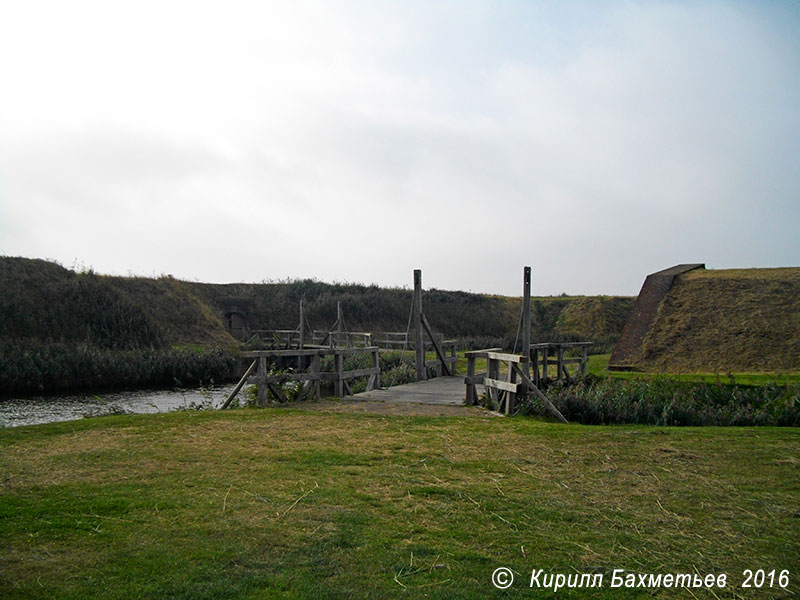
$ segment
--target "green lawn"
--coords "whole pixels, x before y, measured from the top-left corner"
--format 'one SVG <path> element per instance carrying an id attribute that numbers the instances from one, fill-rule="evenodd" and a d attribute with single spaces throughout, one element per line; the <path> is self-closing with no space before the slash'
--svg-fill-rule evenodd
<path id="1" fill-rule="evenodd" d="M 273 408 L 106 417 L 68 423 L 0 430 L 0 598 L 493 598 L 554 597 L 552 593 L 527 588 L 532 571 L 604 574 L 604 588 L 593 590 L 560 590 L 556 597 L 629 598 L 795 598 L 800 591 L 800 433 L 794 429 L 609 427 L 563 426 L 523 418 L 471 417 L 436 418 L 382 416 Z M 614 568 L 643 573 L 727 573 L 730 585 L 724 590 L 610 589 Z M 791 590 L 741 588 L 742 572 L 746 569 L 789 570 Z M 516 583 L 506 591 L 495 590 L 489 581 L 494 570 L 502 565 L 516 572 Z"/>
<path id="2" fill-rule="evenodd" d="M 691 382 L 722 383 L 734 383 L 742 385 L 765 385 L 775 383 L 783 384 L 792 383 L 800 383 L 800 373 L 685 373 L 681 374 L 667 374 L 672 378 L 683 381 Z M 587 371 L 592 374 L 602 377 L 610 376 L 621 379 L 630 379 L 655 376 L 657 373 L 631 372 L 607 372 L 610 354 L 589 355 Z"/>

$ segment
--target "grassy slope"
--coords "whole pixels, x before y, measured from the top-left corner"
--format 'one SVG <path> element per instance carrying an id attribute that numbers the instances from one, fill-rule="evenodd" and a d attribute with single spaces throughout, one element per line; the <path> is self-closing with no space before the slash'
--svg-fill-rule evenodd
<path id="1" fill-rule="evenodd" d="M 643 370 L 671 372 L 800 372 L 800 268 L 774 269 L 697 270 L 678 277 L 661 306 L 655 322 L 644 341 L 641 357 L 635 361 Z"/>
<path id="2" fill-rule="evenodd" d="M 453 598 L 532 597 L 525 584 L 533 567 L 560 572 L 602 572 L 607 586 L 595 593 L 562 591 L 558 597 L 651 598 L 649 591 L 612 590 L 607 585 L 612 569 L 661 573 L 680 572 L 725 573 L 738 584 L 744 568 L 789 569 L 795 595 L 800 571 L 798 513 L 800 436 L 796 430 L 561 426 L 526 419 L 384 417 L 272 409 L 114 417 L 0 431 L 2 481 L 0 493 L 0 596 L 7 598 L 198 598 Z M 517 571 L 517 582 L 509 592 L 496 592 L 490 585 L 491 572 L 501 565 Z M 729 588 L 716 597 L 757 598 L 789 597 L 784 591 Z M 659 590 L 655 597 L 689 598 L 687 591 Z M 703 590 L 692 590 L 698 599 L 713 597 Z"/>
<path id="3" fill-rule="evenodd" d="M 181 281 L 170 278 L 115 277 L 70 271 L 48 261 L 0 256 L 0 341 L 25 338 L 45 342 L 86 342 L 103 346 L 135 347 L 196 344 L 203 345 L 227 345 L 233 342 L 222 323 L 224 298 L 241 297 L 251 300 L 251 327 L 267 329 L 293 329 L 299 321 L 299 300 L 304 300 L 307 317 L 314 328 L 325 329 L 335 323 L 337 301 L 342 303 L 347 328 L 352 331 L 406 331 L 412 295 L 410 290 L 353 284 L 329 284 L 308 280 L 280 283 L 216 285 Z M 520 313 L 521 298 L 428 289 L 424 297 L 425 312 L 435 329 L 448 335 L 470 340 L 476 345 L 513 345 Z M 534 342 L 592 338 L 604 342 L 619 336 L 618 313 L 630 310 L 633 298 L 534 297 L 532 303 L 532 326 Z M 575 302 L 581 309 L 567 310 Z"/>
<path id="4" fill-rule="evenodd" d="M 152 279 L 102 276 L 91 273 L 76 273 L 46 261 L 20 258 L 0 257 L 0 340 L 28 340 L 33 343 L 83 343 L 108 348 L 162 347 L 187 344 L 230 345 L 235 342 L 227 333 L 218 315 L 196 297 L 188 283 L 168 278 Z"/>

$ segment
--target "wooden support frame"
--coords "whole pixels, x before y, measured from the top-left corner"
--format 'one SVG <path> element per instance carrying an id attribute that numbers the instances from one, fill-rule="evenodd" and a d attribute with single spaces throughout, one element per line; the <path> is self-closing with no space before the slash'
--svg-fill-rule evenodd
<path id="1" fill-rule="evenodd" d="M 561 343 L 539 343 L 530 345 L 530 355 L 533 368 L 531 380 L 538 386 L 548 378 L 548 367 L 551 365 L 556 367 L 556 381 L 564 380 L 570 382 L 585 375 L 588 359 L 588 350 L 593 342 L 563 342 Z M 580 350 L 580 356 L 569 358 L 565 356 L 565 351 Z M 573 374 L 569 372 L 567 365 L 577 365 Z"/>
<path id="2" fill-rule="evenodd" d="M 489 372 L 475 373 L 477 359 L 487 359 L 489 352 L 500 352 L 503 348 L 490 348 L 479 350 L 466 352 L 465 355 L 467 359 L 467 374 L 464 380 L 466 387 L 466 396 L 465 400 L 467 405 L 473 405 L 478 404 L 477 385 L 482 385 Z"/>
<path id="3" fill-rule="evenodd" d="M 504 353 L 498 348 L 489 349 L 467 352 L 467 375 L 464 380 L 466 385 L 466 404 L 477 404 L 477 393 L 476 386 L 481 383 L 485 386 L 492 408 L 503 411 L 506 415 L 513 414 L 515 408 L 516 396 L 524 390 L 536 394 L 550 412 L 563 423 L 568 422 L 553 404 L 539 389 L 526 371 L 525 366 L 528 362 L 528 356 Z M 487 371 L 482 373 L 475 373 L 476 360 L 484 357 L 487 361 Z M 506 380 L 500 379 L 500 365 L 503 361 L 507 364 Z"/>
<path id="4" fill-rule="evenodd" d="M 242 353 L 242 357 L 255 359 L 222 407 L 229 405 L 245 383 L 258 385 L 258 403 L 262 406 L 268 404 L 268 391 L 281 401 L 287 401 L 281 389 L 282 383 L 298 381 L 303 383 L 298 400 L 311 394 L 319 400 L 321 392 L 321 382 L 326 381 L 333 382 L 336 395 L 342 397 L 347 394 L 353 395 L 349 380 L 361 377 L 367 377 L 367 392 L 379 387 L 381 374 L 379 356 L 380 349 L 376 345 L 364 348 L 311 348 L 280 350 L 247 351 Z M 269 376 L 267 370 L 267 358 L 278 358 L 285 361 L 294 359 L 309 363 L 309 367 L 298 372 Z M 371 354 L 371 367 L 360 369 L 344 370 L 344 358 L 350 354 Z M 322 371 L 321 366 L 323 357 L 334 356 L 334 371 Z"/>
<path id="5" fill-rule="evenodd" d="M 422 296 L 422 273 L 421 269 L 414 269 L 414 292 L 412 308 L 412 316 L 414 323 L 414 344 L 416 373 L 418 381 L 427 379 L 427 366 L 433 366 L 436 372 L 436 376 L 441 376 L 444 372 L 447 376 L 456 375 L 457 356 L 454 344 L 449 357 L 445 356 L 443 345 L 439 343 L 433 329 L 423 311 Z M 426 346 L 423 334 L 426 333 L 437 356 L 432 365 L 425 358 Z"/>

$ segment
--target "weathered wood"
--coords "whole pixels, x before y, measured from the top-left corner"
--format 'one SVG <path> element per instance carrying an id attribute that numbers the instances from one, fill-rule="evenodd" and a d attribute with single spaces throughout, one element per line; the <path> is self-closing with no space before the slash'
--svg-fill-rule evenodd
<path id="1" fill-rule="evenodd" d="M 267 374 L 266 361 L 266 357 L 258 357 L 258 363 L 257 374 L 260 380 L 266 380 Z M 259 406 L 266 406 L 268 402 L 268 391 L 266 387 L 267 386 L 259 385 L 257 390 Z"/>
<path id="2" fill-rule="evenodd" d="M 414 279 L 413 314 L 415 338 L 415 361 L 417 380 L 423 380 L 427 379 L 427 369 L 425 365 L 425 351 L 423 337 L 423 317 L 422 294 L 422 274 L 421 270 L 417 269 L 413 271 Z"/>
<path id="3" fill-rule="evenodd" d="M 342 353 L 337 352 L 334 356 L 335 370 L 336 372 L 335 389 L 336 396 L 340 398 L 344 397 L 344 380 L 343 357 Z"/>
<path id="4" fill-rule="evenodd" d="M 256 358 L 251 364 L 224 403 L 220 408 L 220 410 L 227 408 L 233 400 L 238 394 L 241 389 L 245 384 L 248 378 L 252 372 L 257 366 L 258 361 Z"/>
<path id="5" fill-rule="evenodd" d="M 452 375 L 447 365 L 447 359 L 438 343 L 435 339 L 429 322 L 423 312 L 422 317 L 422 321 L 424 328 L 428 334 L 438 357 L 441 362 L 443 369 L 447 376 Z"/>
<path id="6" fill-rule="evenodd" d="M 547 380 L 548 364 L 549 345 L 545 345 L 545 346 L 541 348 L 542 354 L 542 373 L 541 380 Z"/>
<path id="7" fill-rule="evenodd" d="M 474 356 L 467 356 L 467 376 L 465 377 L 466 391 L 466 396 L 465 400 L 467 405 L 473 405 L 477 403 L 476 383 L 482 383 L 483 377 L 480 382 L 476 381 L 475 372 L 475 360 Z"/>
<path id="8" fill-rule="evenodd" d="M 536 396 L 543 402 L 547 409 L 557 417 L 563 424 L 568 424 L 568 422 L 556 407 L 552 403 L 533 383 L 515 364 L 513 367 L 518 373 L 528 386 L 530 391 L 533 391 Z"/>
<path id="9" fill-rule="evenodd" d="M 518 388 L 518 384 L 492 378 L 486 377 L 483 383 L 488 388 L 493 388 L 505 391 L 516 393 Z"/>
<path id="10" fill-rule="evenodd" d="M 481 358 L 487 358 L 489 353 L 502 352 L 503 348 L 487 348 L 489 349 L 484 349 L 465 352 L 465 356 L 469 359 L 471 357 L 476 359 Z"/>
<path id="11" fill-rule="evenodd" d="M 526 363 L 529 359 L 525 356 L 499 352 L 488 352 L 486 357 L 490 360 L 504 361 L 511 363 Z"/>
<path id="12" fill-rule="evenodd" d="M 511 415 L 514 413 L 516 396 L 519 386 L 516 382 L 516 371 L 521 369 L 517 365 L 517 364 L 509 362 L 508 365 L 509 370 L 508 373 L 508 381 L 515 386 L 515 391 L 509 391 L 506 400 L 506 415 Z"/>
<path id="13" fill-rule="evenodd" d="M 313 382 L 314 388 L 314 395 L 316 400 L 320 400 L 321 394 L 321 381 L 318 377 L 321 373 L 321 355 L 314 355 L 311 360 L 311 374 L 314 378 Z"/>
<path id="14" fill-rule="evenodd" d="M 531 266 L 525 266 L 523 272 L 523 294 L 522 317 L 522 353 L 525 357 L 530 358 L 531 334 Z M 530 374 L 530 367 L 526 364 L 523 368 L 527 374 Z"/>
<path id="15" fill-rule="evenodd" d="M 279 402 L 287 402 L 287 398 L 283 394 L 283 393 L 270 382 L 266 382 L 266 388 L 273 393 L 273 395 L 277 398 Z M 259 403 L 262 407 L 267 405 L 266 397 L 266 391 L 265 389 L 264 400 L 265 398 L 263 405 L 261 402 L 261 396 L 260 392 L 262 386 L 259 386 Z"/>
<path id="16" fill-rule="evenodd" d="M 308 346 L 303 349 L 267 350 L 247 351 L 243 351 L 240 355 L 245 358 L 272 357 L 286 357 L 324 355 L 338 354 L 345 355 L 357 354 L 381 349 L 376 346 L 369 346 L 361 348 L 337 348 L 333 350 L 327 347 L 322 346 L 314 348 L 310 348 Z"/>

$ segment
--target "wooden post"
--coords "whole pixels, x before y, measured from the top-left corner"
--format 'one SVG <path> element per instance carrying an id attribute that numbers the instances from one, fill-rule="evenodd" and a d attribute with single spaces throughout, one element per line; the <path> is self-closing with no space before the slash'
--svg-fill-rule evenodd
<path id="1" fill-rule="evenodd" d="M 562 377 L 562 372 L 564 368 L 563 357 L 563 347 L 559 344 L 557 347 L 557 381 L 561 381 Z"/>
<path id="2" fill-rule="evenodd" d="M 539 362 L 539 349 L 535 348 L 532 352 L 532 360 L 533 366 L 532 370 L 533 376 L 532 380 L 535 385 L 540 385 Z"/>
<path id="3" fill-rule="evenodd" d="M 506 405 L 505 414 L 510 416 L 514 413 L 515 405 L 516 393 L 511 391 L 506 391 Z M 508 369 L 508 379 L 511 384 L 516 383 L 516 376 L 517 374 L 514 368 L 515 365 L 510 361 L 507 363 Z"/>
<path id="4" fill-rule="evenodd" d="M 261 407 L 267 406 L 268 402 L 268 391 L 266 362 L 266 358 L 262 356 L 258 360 L 257 374 L 258 382 L 258 402 Z"/>
<path id="5" fill-rule="evenodd" d="M 314 395 L 316 400 L 320 400 L 321 394 L 321 382 L 319 378 L 319 375 L 321 371 L 321 358 L 320 354 L 315 354 L 311 360 L 311 372 L 315 378 L 313 381 Z"/>
<path id="6" fill-rule="evenodd" d="M 579 371 L 579 376 L 582 377 L 585 375 L 586 368 L 588 360 L 588 346 L 584 345 L 582 348 L 582 353 L 580 366 Z"/>
<path id="7" fill-rule="evenodd" d="M 372 351 L 372 362 L 373 368 L 377 370 L 377 373 L 370 376 L 368 380 L 367 391 L 370 391 L 374 389 L 380 389 L 380 372 L 379 351 L 376 349 Z"/>
<path id="8" fill-rule="evenodd" d="M 337 302 L 337 337 L 336 344 L 341 345 L 342 336 L 343 330 L 343 315 L 340 302 Z M 350 346 L 348 343 L 348 347 Z"/>
<path id="9" fill-rule="evenodd" d="M 472 380 L 475 374 L 475 358 L 473 354 L 467 352 L 467 372 L 466 379 L 467 383 L 466 388 L 466 404 L 471 405 L 477 404 L 477 396 L 476 387 Z"/>
<path id="10" fill-rule="evenodd" d="M 423 335 L 423 326 L 422 319 L 423 315 L 422 298 L 422 271 L 417 268 L 414 272 L 414 298 L 413 302 L 415 341 L 417 380 L 423 380 L 427 379 L 427 372 L 425 364 L 425 347 Z"/>
<path id="11" fill-rule="evenodd" d="M 228 397 L 220 409 L 226 409 L 237 395 L 241 389 L 245 384 L 248 378 L 257 365 L 258 360 L 254 360 L 248 368 L 242 377 Z"/>
<path id="12" fill-rule="evenodd" d="M 337 397 L 341 398 L 345 395 L 344 391 L 343 364 L 343 355 L 339 352 L 335 352 L 334 357 L 335 366 L 337 377 L 335 384 L 335 392 Z"/>
<path id="13" fill-rule="evenodd" d="M 546 380 L 548 371 L 549 353 L 549 347 L 546 346 L 542 348 L 542 381 Z"/>
<path id="14" fill-rule="evenodd" d="M 522 355 L 529 359 L 530 358 L 531 334 L 531 319 L 530 304 L 531 282 L 531 266 L 525 266 L 523 273 L 523 296 L 522 319 Z M 525 362 L 522 366 L 526 374 L 530 374 L 529 362 Z M 527 395 L 527 386 L 523 382 L 520 392 Z"/>

